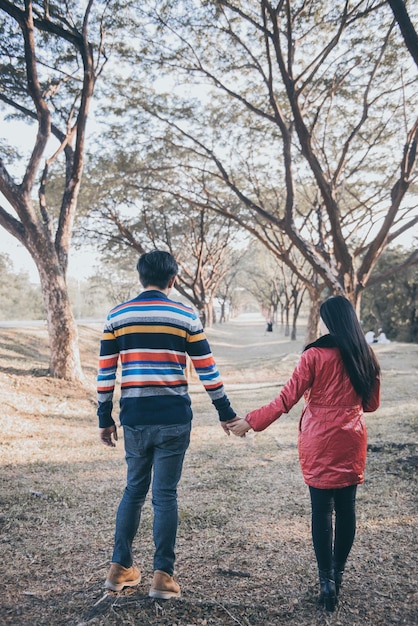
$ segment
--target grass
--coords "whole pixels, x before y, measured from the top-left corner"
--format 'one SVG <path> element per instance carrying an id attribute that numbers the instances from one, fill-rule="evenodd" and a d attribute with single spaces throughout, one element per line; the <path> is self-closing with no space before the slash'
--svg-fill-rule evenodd
<path id="1" fill-rule="evenodd" d="M 0 387 L 2 394 L 0 457 L 0 523 L 2 596 L 0 602 L 0 624 L 27 625 L 115 625 L 119 624 L 189 626 L 229 625 L 258 626 L 335 624 L 354 625 L 418 624 L 418 580 L 416 560 L 417 530 L 417 441 L 418 345 L 394 344 L 376 347 L 383 371 L 382 407 L 368 417 L 369 447 L 366 483 L 358 491 L 358 533 L 347 568 L 339 606 L 333 615 L 316 608 L 317 576 L 310 535 L 310 508 L 307 490 L 300 473 L 296 446 L 299 405 L 263 433 L 249 435 L 243 440 L 223 435 L 206 394 L 195 379 L 190 386 L 195 414 L 192 436 L 179 489 L 180 519 L 177 547 L 177 575 L 182 588 L 182 599 L 168 602 L 151 600 L 147 595 L 152 575 L 152 509 L 147 499 L 134 549 L 144 579 L 138 587 L 118 594 L 104 593 L 103 585 L 111 553 L 116 509 L 124 486 L 125 470 L 122 439 L 113 451 L 99 443 L 95 415 L 95 377 L 100 326 L 80 327 L 82 359 L 87 379 L 85 389 L 43 376 L 48 360 L 46 328 L 0 329 Z M 291 342 L 274 332 L 272 337 L 263 336 L 263 324 L 232 322 L 207 332 L 233 405 L 240 414 L 272 399 L 290 374 L 302 347 L 302 341 Z"/>

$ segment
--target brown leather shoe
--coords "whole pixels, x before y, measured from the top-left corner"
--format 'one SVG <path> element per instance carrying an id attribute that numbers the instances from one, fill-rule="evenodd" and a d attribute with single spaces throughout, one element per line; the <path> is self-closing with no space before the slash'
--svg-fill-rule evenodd
<path id="1" fill-rule="evenodd" d="M 168 599 L 177 597 L 180 597 L 181 593 L 179 584 L 174 580 L 172 576 L 165 572 L 160 570 L 155 570 L 152 584 L 151 588 L 149 592 L 149 596 L 153 598 L 164 599 Z"/>
<path id="2" fill-rule="evenodd" d="M 128 586 L 135 586 L 139 584 L 141 580 L 141 572 L 134 566 L 127 568 L 117 563 L 112 563 L 105 582 L 105 588 L 114 591 L 119 591 Z"/>

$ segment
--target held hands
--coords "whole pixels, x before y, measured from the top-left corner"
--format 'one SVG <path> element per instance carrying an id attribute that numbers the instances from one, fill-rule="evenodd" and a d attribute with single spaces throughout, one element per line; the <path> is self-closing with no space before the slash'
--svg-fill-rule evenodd
<path id="1" fill-rule="evenodd" d="M 222 425 L 223 428 L 228 435 L 232 432 L 235 435 L 239 437 L 245 437 L 246 432 L 248 432 L 251 428 L 248 422 L 243 418 L 237 417 L 227 422 L 223 422 Z"/>
<path id="2" fill-rule="evenodd" d="M 103 444 L 110 447 L 115 447 L 117 443 L 115 443 L 118 439 L 117 429 L 115 424 L 105 428 L 99 428 L 100 434 L 100 438 Z M 113 435 L 113 440 L 111 439 Z"/>

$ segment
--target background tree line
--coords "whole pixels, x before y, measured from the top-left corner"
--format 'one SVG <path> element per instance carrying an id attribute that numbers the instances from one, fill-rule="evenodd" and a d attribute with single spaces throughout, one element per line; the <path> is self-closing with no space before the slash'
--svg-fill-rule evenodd
<path id="1" fill-rule="evenodd" d="M 301 311 L 305 315 L 307 300 L 303 298 L 303 284 L 298 284 L 285 266 L 278 267 L 271 256 L 260 246 L 253 245 L 245 250 L 240 259 L 231 262 L 225 275 L 214 292 L 212 314 L 214 322 L 223 323 L 230 317 L 244 311 L 261 311 L 266 319 L 273 319 L 276 332 L 296 340 Z M 369 286 L 362 301 L 361 318 L 364 331 L 383 329 L 392 341 L 418 342 L 418 266 L 407 266 L 393 274 L 392 269 L 408 259 L 409 251 L 399 247 L 387 249 L 379 260 L 377 272 L 388 277 L 381 282 Z M 102 283 L 102 271 L 111 271 L 105 265 L 98 273 L 83 281 L 69 278 L 69 296 L 73 313 L 76 319 L 102 319 L 109 308 L 119 301 L 135 296 L 139 288 L 134 269 L 135 257 L 130 260 L 124 259 L 118 268 L 112 267 L 114 278 L 112 282 Z M 45 313 L 40 285 L 31 283 L 27 273 L 15 271 L 8 255 L 0 254 L 0 320 L 45 320 Z"/>
<path id="2" fill-rule="evenodd" d="M 309 296 L 308 340 L 316 335 L 318 303 L 325 294 L 344 293 L 360 311 L 363 293 L 417 262 L 416 247 L 389 270 L 380 265 L 385 250 L 418 223 L 415 182 L 417 155 L 416 23 L 418 10 L 416 3 L 372 0 L 344 1 L 284 0 L 275 5 L 265 0 L 166 3 L 94 0 L 71 4 L 39 0 L 0 0 L 0 100 L 5 121 L 27 128 L 27 146 L 3 137 L 0 146 L 0 225 L 28 249 L 38 268 L 51 345 L 50 374 L 76 380 L 82 377 L 67 271 L 69 251 L 75 236 L 80 246 L 92 239 L 114 272 L 115 258 L 127 258 L 156 245 L 172 250 L 181 262 L 179 289 L 198 309 L 205 323 L 209 324 L 215 292 L 232 293 L 245 237 L 252 236 L 274 256 L 276 266 L 270 281 L 270 308 L 274 312 L 287 297 L 285 327 L 294 327 L 304 293 Z M 94 113 L 95 125 L 89 135 L 87 121 Z"/>

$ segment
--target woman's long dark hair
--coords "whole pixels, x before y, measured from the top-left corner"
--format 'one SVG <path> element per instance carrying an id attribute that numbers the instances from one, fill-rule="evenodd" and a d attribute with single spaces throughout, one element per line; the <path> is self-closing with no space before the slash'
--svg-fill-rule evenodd
<path id="1" fill-rule="evenodd" d="M 342 296 L 335 296 L 326 300 L 320 307 L 320 315 L 341 352 L 342 359 L 351 382 L 356 392 L 366 401 L 370 398 L 376 378 L 380 371 L 379 365 L 373 351 L 367 343 L 362 329 L 354 309 L 349 300 Z"/>

